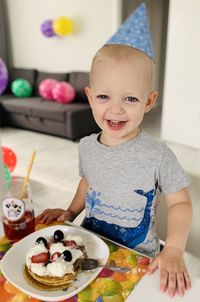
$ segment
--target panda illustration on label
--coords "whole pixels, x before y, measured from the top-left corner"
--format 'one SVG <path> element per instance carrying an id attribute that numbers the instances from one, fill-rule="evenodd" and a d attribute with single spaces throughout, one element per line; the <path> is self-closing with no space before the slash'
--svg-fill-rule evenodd
<path id="1" fill-rule="evenodd" d="M 25 212 L 25 205 L 23 201 L 16 198 L 10 197 L 8 198 L 6 198 L 2 203 L 2 210 L 5 217 L 10 221 L 17 221 L 21 219 Z"/>

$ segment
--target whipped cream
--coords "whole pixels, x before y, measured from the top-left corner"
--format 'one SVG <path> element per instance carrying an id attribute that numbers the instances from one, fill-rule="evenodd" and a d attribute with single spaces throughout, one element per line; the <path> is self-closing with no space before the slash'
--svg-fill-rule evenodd
<path id="1" fill-rule="evenodd" d="M 66 235 L 64 240 L 71 241 L 75 241 L 77 245 L 82 246 L 83 245 L 83 241 L 81 237 L 80 236 Z"/>
<path id="2" fill-rule="evenodd" d="M 38 263 L 32 263 L 30 262 L 29 266 L 27 263 L 28 268 L 34 273 L 40 276 L 44 276 L 47 275 L 47 270 L 45 266 L 40 263 L 36 264 Z"/>
<path id="3" fill-rule="evenodd" d="M 40 243 L 42 244 L 38 244 L 34 246 L 30 249 L 26 255 L 26 264 L 29 268 L 31 264 L 31 257 L 42 253 L 47 253 L 48 251 L 48 249 L 43 245 L 45 244 Z"/>
<path id="4" fill-rule="evenodd" d="M 62 253 L 63 251 L 69 249 L 62 244 L 64 243 L 58 242 L 56 243 L 51 244 L 50 249 L 49 248 L 50 255 L 52 255 L 57 252 Z"/>
<path id="5" fill-rule="evenodd" d="M 71 263 L 61 260 L 55 260 L 57 261 L 48 264 L 46 268 L 46 275 L 59 277 L 63 277 L 65 274 L 74 272 L 74 270 L 72 262 L 69 262 Z"/>
<path id="6" fill-rule="evenodd" d="M 43 243 L 36 244 L 36 245 L 31 248 L 28 252 L 26 256 L 26 264 L 29 269 L 34 273 L 40 276 L 46 276 L 63 277 L 65 274 L 74 272 L 74 268 L 73 264 L 76 260 L 80 259 L 83 255 L 83 253 L 80 249 L 72 248 L 69 246 L 64 246 L 62 242 L 55 242 L 57 243 L 52 243 L 49 250 L 45 247 Z M 64 257 L 58 257 L 54 262 L 50 262 L 46 266 L 45 263 L 32 263 L 31 258 L 33 256 L 37 255 L 41 253 L 48 253 L 48 251 L 50 255 L 50 259 L 53 254 L 58 253 L 62 254 L 65 250 L 69 250 L 71 252 L 72 256 L 72 260 L 70 261 L 66 261 L 62 258 Z M 75 242 L 74 237 L 70 237 L 70 240 L 74 240 Z M 80 239 L 79 242 L 81 242 Z"/>

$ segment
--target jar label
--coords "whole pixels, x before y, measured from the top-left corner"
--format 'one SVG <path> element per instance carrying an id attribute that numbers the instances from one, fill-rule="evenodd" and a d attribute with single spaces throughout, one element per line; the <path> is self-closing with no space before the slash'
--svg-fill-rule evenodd
<path id="1" fill-rule="evenodd" d="M 21 219 L 25 212 L 25 205 L 23 201 L 16 198 L 11 197 L 7 197 L 2 203 L 2 210 L 5 217 L 10 221 L 17 221 L 20 219 Z"/>

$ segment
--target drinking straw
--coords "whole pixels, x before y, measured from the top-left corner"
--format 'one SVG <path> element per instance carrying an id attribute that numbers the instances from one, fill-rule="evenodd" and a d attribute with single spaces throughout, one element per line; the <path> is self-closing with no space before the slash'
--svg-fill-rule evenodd
<path id="1" fill-rule="evenodd" d="M 29 180 L 30 175 L 32 168 L 36 153 L 36 151 L 33 151 L 32 155 L 28 168 L 26 176 L 24 180 L 24 181 L 20 195 L 20 196 L 21 201 L 24 197 L 27 187 Z"/>

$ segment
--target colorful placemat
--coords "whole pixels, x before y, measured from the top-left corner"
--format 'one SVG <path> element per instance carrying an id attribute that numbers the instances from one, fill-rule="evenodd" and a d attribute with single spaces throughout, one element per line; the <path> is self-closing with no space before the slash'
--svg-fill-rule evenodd
<path id="1" fill-rule="evenodd" d="M 63 302 L 124 302 L 135 286 L 145 274 L 150 259 L 132 250 L 128 249 L 106 240 L 105 241 L 109 248 L 110 252 L 108 263 L 112 262 L 117 266 L 124 266 L 132 269 L 126 273 L 122 272 L 115 272 L 107 268 L 104 268 L 96 279 L 85 289 L 75 296 L 68 299 L 63 300 Z M 0 271 L 0 301 L 3 302 L 44 302 L 43 301 L 30 297 L 23 293 L 8 282 Z M 11 246 L 5 236 L 0 239 L 0 260 L 6 252 Z M 45 225 L 37 225 L 36 230 L 40 229 L 47 226 Z M 58 224 L 57 222 L 50 225 Z"/>

